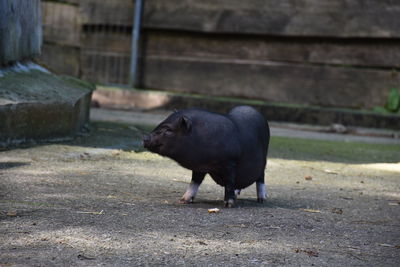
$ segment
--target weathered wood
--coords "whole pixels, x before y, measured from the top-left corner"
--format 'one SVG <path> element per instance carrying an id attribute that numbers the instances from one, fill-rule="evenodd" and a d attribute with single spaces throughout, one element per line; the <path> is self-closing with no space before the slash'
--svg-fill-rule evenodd
<path id="1" fill-rule="evenodd" d="M 206 32 L 259 34 L 266 35 L 341 37 L 400 37 L 400 1 L 388 0 L 333 0 L 254 0 L 250 1 L 236 0 L 204 0 L 200 1 L 184 0 L 149 0 L 145 3 L 144 14 L 144 28 L 171 29 Z"/>
<path id="2" fill-rule="evenodd" d="M 142 75 L 141 87 L 218 96 L 232 96 L 259 99 L 268 101 L 333 107 L 366 108 L 385 104 L 389 90 L 399 85 L 400 77 L 389 69 L 400 68 L 400 3 L 389 0 L 334 0 L 254 0 L 250 1 L 228 0 L 205 0 L 201 1 L 187 0 L 145 0 L 143 28 L 142 59 L 143 63 L 140 68 Z M 130 0 L 82 0 L 79 4 L 79 14 L 81 23 L 81 78 L 100 83 L 127 84 L 130 56 L 130 35 L 134 2 Z"/>
<path id="3" fill-rule="evenodd" d="M 95 24 L 108 25 L 132 25 L 134 6 L 134 1 L 130 0 L 90 0 L 84 0 L 79 4 L 82 23 L 91 25 Z"/>
<path id="4" fill-rule="evenodd" d="M 79 77 L 80 73 L 80 49 L 76 47 L 68 46 L 62 46 L 55 44 L 48 44 L 44 43 L 42 53 L 39 58 L 39 62 L 41 63 L 52 72 L 59 74 L 63 74 L 72 76 Z"/>
<path id="5" fill-rule="evenodd" d="M 265 61 L 265 60 L 291 62 L 359 66 L 372 67 L 386 67 L 393 68 L 400 67 L 400 40 L 357 40 L 353 39 L 349 40 L 327 39 L 303 38 L 263 38 L 255 36 L 215 35 L 186 33 L 165 31 L 146 31 L 143 36 L 146 40 L 146 53 L 150 55 L 185 56 L 203 58 L 222 58 L 254 60 Z"/>
<path id="6" fill-rule="evenodd" d="M 370 108 L 377 105 L 382 106 L 386 101 L 390 88 L 398 85 L 400 81 L 399 75 L 394 75 L 389 71 L 369 70 L 339 67 L 329 67 L 294 64 L 238 60 L 234 61 L 221 59 L 217 60 L 202 59 L 185 57 L 173 57 L 147 56 L 141 69 L 143 77 L 140 85 L 145 88 L 157 89 L 204 94 L 218 96 L 229 96 L 251 98 L 277 102 L 355 108 Z"/>
<path id="7" fill-rule="evenodd" d="M 98 51 L 105 51 L 123 53 L 129 54 L 131 50 L 131 38 L 130 32 L 127 32 L 125 28 L 122 28 L 118 26 L 107 28 L 107 31 L 103 30 L 102 31 L 102 27 L 94 27 L 92 31 L 86 31 L 82 33 L 81 42 L 81 46 L 86 49 L 92 49 Z"/>
<path id="8" fill-rule="evenodd" d="M 378 37 L 382 38 L 395 37 L 400 37 L 400 2 L 391 0 L 339 0 L 335 1 L 327 0 L 254 0 L 250 1 L 234 0 L 204 0 L 200 1 L 186 0 L 147 0 L 144 7 L 143 22 L 143 27 L 147 29 L 169 29 L 202 32 L 250 34 L 267 35 L 338 37 Z M 85 0 L 80 3 L 82 22 L 86 24 L 131 25 L 134 6 L 134 1 L 128 0 L 101 1 L 95 0 Z"/>
<path id="9" fill-rule="evenodd" d="M 33 58 L 39 54 L 42 42 L 41 15 L 40 4 L 40 0 L 2 0 L 0 3 L 0 64 L 6 64 L 10 62 Z"/>
<path id="10" fill-rule="evenodd" d="M 81 77 L 82 79 L 97 83 L 112 84 L 127 84 L 129 79 L 130 54 L 116 53 L 110 53 L 98 51 L 82 50 L 81 53 Z"/>
<path id="11" fill-rule="evenodd" d="M 81 28 L 79 16 L 79 11 L 78 6 L 71 5 L 63 3 L 51 2 L 42 2 L 43 17 L 43 21 L 44 37 L 47 42 L 58 43 L 64 45 L 80 46 L 80 36 Z"/>
<path id="12" fill-rule="evenodd" d="M 73 5 L 77 5 L 81 2 L 86 0 L 42 0 L 42 4 L 44 2 L 48 2 L 61 3 Z"/>

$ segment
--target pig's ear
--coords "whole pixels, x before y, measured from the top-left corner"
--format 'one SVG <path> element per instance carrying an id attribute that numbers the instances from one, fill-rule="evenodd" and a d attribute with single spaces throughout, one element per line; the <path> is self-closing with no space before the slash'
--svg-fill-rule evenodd
<path id="1" fill-rule="evenodd" d="M 179 124 L 180 128 L 186 132 L 190 132 L 192 124 L 192 122 L 188 117 L 184 116 L 181 116 L 179 120 Z"/>

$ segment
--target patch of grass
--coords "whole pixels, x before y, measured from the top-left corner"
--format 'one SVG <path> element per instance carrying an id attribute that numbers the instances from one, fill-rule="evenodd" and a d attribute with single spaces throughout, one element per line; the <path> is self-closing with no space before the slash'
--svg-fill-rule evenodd
<path id="1" fill-rule="evenodd" d="M 328 161 L 350 163 L 396 163 L 400 162 L 400 145 L 386 144 L 374 144 L 351 142 L 342 142 L 332 141 L 314 140 L 294 138 L 278 137 L 272 137 L 271 140 L 269 152 L 269 156 L 279 158 L 301 160 L 309 160 Z"/>
<path id="2" fill-rule="evenodd" d="M 395 163 L 400 162 L 400 145 L 374 144 L 350 142 L 326 141 L 295 138 L 279 137 L 271 137 L 269 153 L 269 157 L 288 159 L 311 161 L 327 161 L 349 163 Z M 90 135 L 81 138 L 70 143 L 70 144 L 75 145 L 94 147 L 116 148 L 126 150 L 133 150 L 137 152 L 146 151 L 139 145 L 143 134 L 150 132 L 154 127 L 154 125 L 134 125 L 122 123 L 108 122 L 91 122 L 91 128 Z"/>

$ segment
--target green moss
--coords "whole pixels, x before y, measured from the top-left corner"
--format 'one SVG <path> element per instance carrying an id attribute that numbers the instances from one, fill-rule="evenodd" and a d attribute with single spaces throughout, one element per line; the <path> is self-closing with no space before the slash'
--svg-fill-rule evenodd
<path id="1" fill-rule="evenodd" d="M 309 160 L 328 161 L 350 163 L 369 163 L 376 162 L 395 163 L 400 162 L 400 145 L 386 144 L 371 144 L 367 143 L 345 142 L 330 141 L 314 140 L 294 138 L 276 137 L 272 137 L 271 140 L 269 155 L 271 157 L 300 160 Z"/>
<path id="2" fill-rule="evenodd" d="M 96 89 L 96 88 L 95 84 L 82 80 L 69 76 L 65 75 L 61 75 L 63 76 L 60 76 L 63 80 L 71 84 L 71 85 L 76 86 L 83 89 L 84 90 L 88 90 L 92 91 Z"/>
<path id="3" fill-rule="evenodd" d="M 45 101 L 60 102 L 69 101 L 74 102 L 94 89 L 96 88 L 88 83 L 69 77 L 61 77 L 53 74 L 31 69 L 29 72 L 15 72 L 11 71 L 4 74 L 0 79 L 0 98 L 4 103 L 9 102 L 28 102 Z"/>

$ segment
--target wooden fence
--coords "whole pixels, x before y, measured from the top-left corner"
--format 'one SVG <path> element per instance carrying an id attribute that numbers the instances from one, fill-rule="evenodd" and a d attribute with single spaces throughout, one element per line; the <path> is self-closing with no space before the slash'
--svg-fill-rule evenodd
<path id="1" fill-rule="evenodd" d="M 251 98 L 274 102 L 310 105 L 329 107 L 368 108 L 384 105 L 391 88 L 400 88 L 400 77 L 398 73 L 400 66 L 400 2 L 391 0 L 254 0 L 250 1 L 234 0 L 167 0 L 145 0 L 141 48 L 140 83 L 143 88 L 212 95 Z M 49 65 L 57 70 L 96 82 L 127 84 L 129 71 L 131 27 L 134 4 L 131 0 L 65 0 L 60 3 L 44 1 L 45 46 L 43 58 Z"/>

